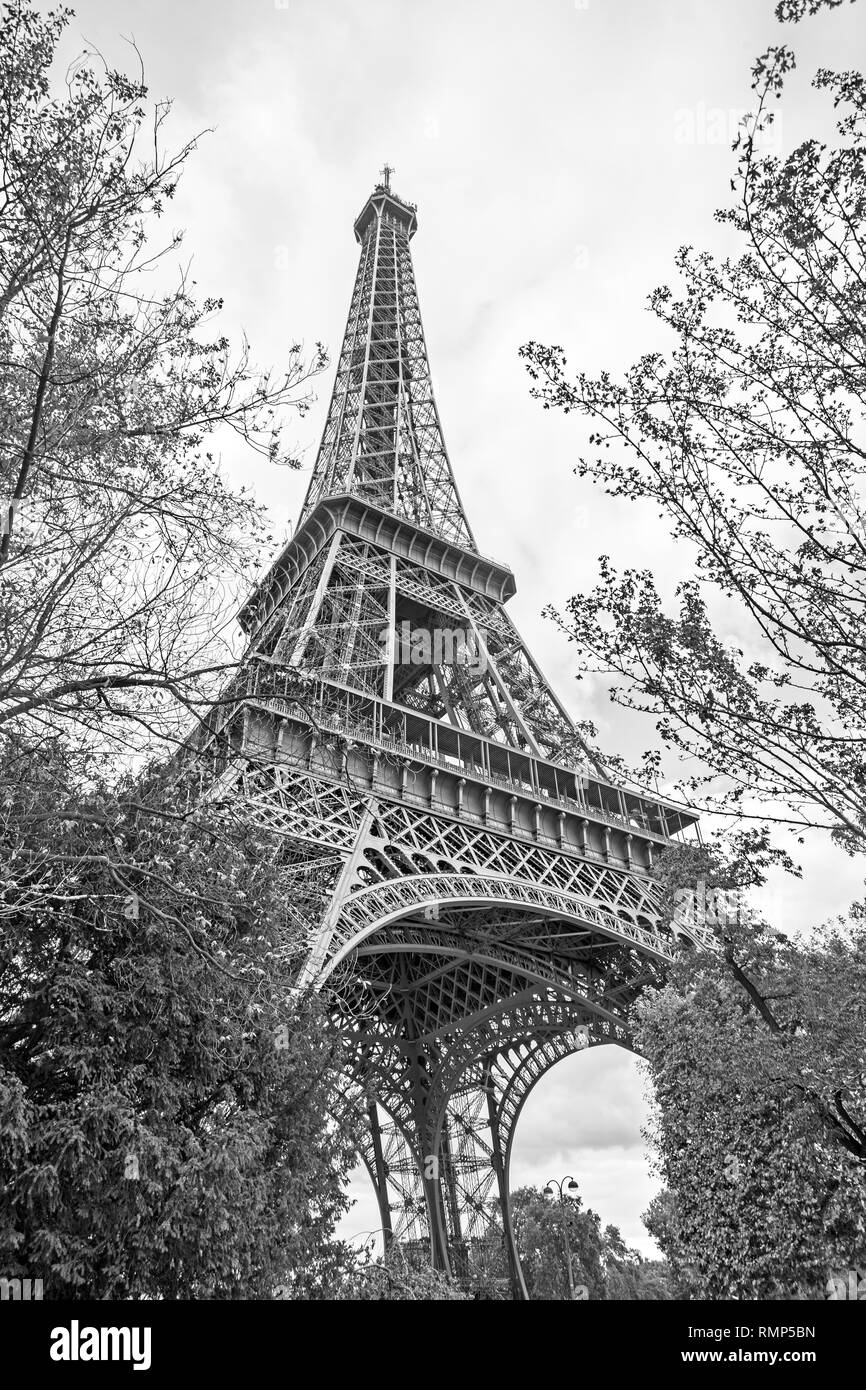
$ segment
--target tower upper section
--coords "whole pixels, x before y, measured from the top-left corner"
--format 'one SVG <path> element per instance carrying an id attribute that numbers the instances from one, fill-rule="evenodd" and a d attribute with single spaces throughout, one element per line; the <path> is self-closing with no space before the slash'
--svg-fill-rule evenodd
<path id="1" fill-rule="evenodd" d="M 363 246 L 366 234 L 374 220 L 393 220 L 401 224 L 406 230 L 407 237 L 411 239 L 417 229 L 417 207 L 413 204 L 407 203 L 391 191 L 389 182 L 376 185 L 354 224 L 355 235 L 358 242 Z"/>
<path id="2" fill-rule="evenodd" d="M 475 552 L 477 547 L 463 510 L 445 446 L 433 390 L 410 248 L 417 225 L 416 208 L 390 190 L 390 171 L 386 165 L 384 181 L 376 186 L 353 224 L 361 252 L 325 428 L 300 520 L 302 525 L 318 503 L 328 497 L 349 494 L 430 531 L 451 544 Z"/>

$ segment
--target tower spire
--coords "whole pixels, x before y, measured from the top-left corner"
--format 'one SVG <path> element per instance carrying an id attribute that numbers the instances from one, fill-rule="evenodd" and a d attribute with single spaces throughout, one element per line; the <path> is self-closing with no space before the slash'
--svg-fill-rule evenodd
<path id="1" fill-rule="evenodd" d="M 480 555 L 462 505 L 444 443 L 431 380 L 410 247 L 417 226 L 416 209 L 384 185 L 377 185 L 354 223 L 360 258 L 324 433 L 295 536 L 240 613 L 245 628 L 279 660 L 372 695 L 411 707 L 497 742 L 574 767 L 601 766 L 502 607 L 516 590 L 510 569 Z M 285 586 L 300 566 L 304 576 L 289 610 L 284 605 Z M 420 621 L 431 642 L 412 653 L 411 631 Z M 456 661 L 448 643 L 462 643 L 463 658 Z"/>
<path id="2" fill-rule="evenodd" d="M 301 518 L 302 523 L 323 498 L 349 493 L 432 532 L 452 543 L 475 552 L 475 541 L 462 506 L 445 445 L 434 394 L 409 243 L 417 228 L 416 207 L 395 195 L 389 186 L 393 167 L 386 163 L 382 171 L 385 182 L 376 186 L 353 225 L 361 249 L 358 268 L 326 424 Z"/>

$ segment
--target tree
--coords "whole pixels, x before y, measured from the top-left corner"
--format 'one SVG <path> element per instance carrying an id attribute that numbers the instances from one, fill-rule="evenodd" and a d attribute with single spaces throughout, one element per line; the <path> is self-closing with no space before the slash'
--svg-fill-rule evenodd
<path id="1" fill-rule="evenodd" d="M 722 950 L 678 956 L 663 989 L 645 996 L 637 1007 L 636 1040 L 651 1069 L 657 1120 L 649 1133 L 667 1193 L 650 1207 L 645 1222 L 671 1265 L 675 1280 L 701 1298 L 823 1297 L 835 1272 L 862 1268 L 866 1259 L 866 1184 L 861 1150 L 866 1118 L 863 1083 L 866 1079 L 866 935 L 862 921 L 824 928 L 804 943 L 788 939 L 754 920 L 730 921 L 725 930 L 746 986 L 734 976 Z"/>
<path id="2" fill-rule="evenodd" d="M 761 880 L 770 862 L 796 867 L 771 835 L 773 825 L 826 831 L 852 855 L 866 851 L 866 667 L 862 640 L 866 567 L 863 412 L 866 389 L 866 266 L 864 260 L 866 87 L 861 73 L 818 71 L 812 85 L 833 99 L 838 140 L 833 148 L 810 138 L 784 158 L 758 151 L 795 59 L 788 47 L 772 47 L 754 66 L 756 108 L 737 140 L 736 202 L 717 217 L 740 238 L 742 254 L 725 260 L 684 247 L 676 258 L 683 292 L 656 289 L 649 305 L 675 338 L 672 353 L 644 355 L 620 382 L 607 374 L 568 381 L 562 349 L 529 342 L 522 351 L 544 407 L 579 411 L 593 421 L 592 449 L 578 469 L 615 496 L 657 504 L 696 572 L 678 585 L 678 612 L 666 612 L 650 571 L 616 571 L 605 556 L 595 592 L 571 600 L 562 625 L 577 645 L 583 667 L 613 676 L 612 700 L 654 716 L 662 744 L 690 765 L 680 790 L 727 818 L 732 831 L 709 850 L 682 847 L 665 857 L 657 873 L 669 898 L 696 890 L 737 894 Z M 808 942 L 789 942 L 740 909 L 714 923 L 717 949 L 676 961 L 668 986 L 642 1003 L 637 1039 L 649 1059 L 658 1105 L 655 1145 L 669 1195 L 648 1212 L 648 1223 L 682 1283 L 702 1296 L 769 1297 L 784 1289 L 822 1290 L 836 1262 L 862 1262 L 866 1109 L 862 1011 L 863 911 L 855 906 L 848 923 L 825 927 Z M 839 0 L 781 0 L 776 17 L 795 22 Z M 739 644 L 717 636 L 721 624 L 746 632 Z M 659 753 L 644 754 L 644 775 L 659 769 Z"/>
<path id="3" fill-rule="evenodd" d="M 3 778 L 0 796 L 2 954 L 0 958 L 0 1264 L 11 1275 L 43 1277 L 47 1297 L 265 1297 L 288 1282 L 296 1295 L 317 1290 L 343 1255 L 332 1229 L 348 1203 L 342 1184 L 353 1157 L 352 1135 L 328 1125 L 327 1106 L 340 1051 L 315 1000 L 294 998 L 292 987 L 302 941 L 286 926 L 286 879 L 273 838 L 220 811 L 193 805 L 177 773 L 154 768 L 148 776 L 84 792 L 72 782 L 63 751 L 40 748 Z"/>
<path id="4" fill-rule="evenodd" d="M 866 849 L 866 648 L 863 641 L 865 556 L 863 411 L 866 394 L 866 270 L 863 247 L 866 212 L 866 87 L 861 73 L 819 71 L 812 82 L 838 109 L 836 147 L 808 138 L 785 158 L 758 149 L 795 58 L 783 45 L 769 50 L 755 66 L 756 114 L 744 124 L 737 145 L 736 203 L 717 217 L 741 239 L 741 255 L 723 260 L 685 246 L 676 258 L 683 292 L 661 287 L 650 298 L 651 309 L 676 339 L 671 355 L 647 354 L 619 382 L 608 374 L 568 379 L 562 349 L 531 342 L 521 349 L 543 407 L 580 412 L 592 420 L 591 455 L 578 468 L 618 498 L 651 501 L 668 520 L 697 572 L 678 585 L 678 612 L 665 612 L 651 572 L 627 569 L 620 575 L 605 556 L 595 592 L 572 599 L 562 625 L 577 645 L 581 666 L 613 676 L 612 700 L 654 715 L 662 744 L 696 768 L 681 783 L 684 792 L 741 824 L 747 819 L 828 830 L 851 854 Z M 793 21 L 837 0 L 782 0 L 776 16 Z M 719 638 L 713 620 L 747 628 L 742 645 Z M 645 755 L 645 772 L 658 768 L 656 751 Z"/>
<path id="5" fill-rule="evenodd" d="M 320 1007 L 291 988 L 320 881 L 314 873 L 301 891 L 281 841 L 246 824 L 241 806 L 201 800 L 191 746 L 172 763 L 147 762 L 157 745 L 182 739 L 193 714 L 215 697 L 236 662 L 225 609 L 257 560 L 263 518 L 247 493 L 226 486 L 211 448 L 214 440 L 240 441 L 275 462 L 286 462 L 279 436 L 288 410 L 305 408 L 307 371 L 295 346 L 276 381 L 253 370 L 247 346 L 235 357 L 215 322 L 221 301 L 196 301 L 188 274 L 169 285 L 167 253 L 148 241 L 195 142 L 168 157 L 160 147 L 168 106 L 149 107 L 145 86 L 85 54 L 58 87 L 52 65 L 70 10 L 40 16 L 22 0 L 4 6 L 0 28 L 0 426 L 0 843 L 0 1242 L 4 1272 L 43 1278 L 47 1296 L 133 1297 L 314 1295 L 344 1256 L 332 1229 L 346 1202 L 340 1182 L 351 1161 L 352 1134 L 328 1123 L 330 1085 L 340 1054 Z"/>
<path id="6" fill-rule="evenodd" d="M 368 1249 L 351 1259 L 340 1280 L 330 1289 L 328 1297 L 337 1301 L 467 1301 L 472 1297 L 454 1278 L 434 1269 L 426 1262 L 419 1264 L 408 1259 L 398 1244 L 381 1258 L 372 1258 Z"/>
<path id="7" fill-rule="evenodd" d="M 227 486 L 212 450 L 214 440 L 246 446 L 275 462 L 291 462 L 280 442 L 288 411 L 307 408 L 306 381 L 326 361 L 320 345 L 306 367 L 298 344 L 287 349 L 287 370 L 277 378 L 254 371 L 247 346 L 236 355 L 217 323 L 220 299 L 197 300 L 188 271 L 171 276 L 180 236 L 161 249 L 152 245 L 153 235 L 196 141 L 168 156 L 161 147 L 169 105 L 149 103 L 144 82 L 106 68 L 97 55 L 85 54 L 59 84 L 51 69 L 70 10 L 40 16 L 23 0 L 4 6 L 0 34 L 0 507 L 0 731 L 28 729 L 31 737 L 71 728 L 92 747 L 115 754 L 152 737 L 175 738 L 215 695 L 236 658 L 232 636 L 235 596 L 259 561 L 265 521 L 248 492 Z"/>
<path id="8" fill-rule="evenodd" d="M 644 1260 L 639 1251 L 626 1245 L 617 1227 L 609 1225 L 604 1229 L 602 1255 L 605 1274 L 605 1292 L 607 1299 L 615 1301 L 669 1301 L 678 1295 L 674 1293 L 668 1265 L 664 1260 Z"/>
<path id="9" fill-rule="evenodd" d="M 562 1204 L 529 1185 L 516 1190 L 511 1197 L 514 1237 L 530 1300 L 570 1300 L 563 1223 L 567 1223 L 574 1284 L 578 1300 L 666 1300 L 672 1298 L 668 1268 L 664 1261 L 645 1261 L 638 1251 L 627 1247 L 617 1227 L 610 1225 L 603 1228 L 599 1215 L 590 1209 L 584 1210 L 580 1194 L 565 1195 Z"/>
<path id="10" fill-rule="evenodd" d="M 654 1196 L 642 1218 L 643 1223 L 665 1257 L 664 1266 L 667 1272 L 667 1281 L 673 1297 L 677 1299 L 688 1299 L 699 1297 L 697 1280 L 693 1271 L 687 1262 L 688 1257 L 682 1241 L 678 1219 L 676 1199 L 669 1189 L 663 1188 Z"/>
<path id="11" fill-rule="evenodd" d="M 563 1223 L 567 1221 L 574 1285 L 586 1288 L 585 1298 L 604 1298 L 604 1273 L 602 1263 L 602 1240 L 600 1219 L 593 1211 L 584 1211 L 580 1194 L 565 1196 L 562 1203 L 527 1185 L 511 1193 L 512 1223 L 517 1250 L 530 1299 L 569 1299 L 569 1289 Z"/>

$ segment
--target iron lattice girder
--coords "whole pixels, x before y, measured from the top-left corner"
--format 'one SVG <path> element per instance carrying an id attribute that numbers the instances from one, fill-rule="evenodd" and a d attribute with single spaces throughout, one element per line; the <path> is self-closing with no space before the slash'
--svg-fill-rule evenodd
<path id="1" fill-rule="evenodd" d="M 617 915 L 624 925 L 650 933 L 630 937 L 665 955 L 668 948 L 657 928 L 656 890 L 644 864 L 642 873 L 631 849 L 622 842 L 635 833 L 602 825 L 600 814 L 589 831 L 588 812 L 572 812 L 574 840 L 568 839 L 569 823 L 555 807 L 543 809 L 560 833 L 547 834 L 543 817 L 527 814 L 538 809 L 538 802 L 522 788 L 503 798 L 508 810 L 500 819 L 489 797 L 487 824 L 471 807 L 465 794 L 463 806 L 431 809 L 410 785 L 404 760 L 381 768 L 381 780 L 373 787 L 349 770 L 350 749 L 326 750 L 332 764 L 329 778 L 288 758 L 283 764 L 258 762 L 259 729 L 253 726 L 245 752 L 250 761 L 236 763 L 236 789 L 254 818 L 317 844 L 325 843 L 348 854 L 367 810 L 373 806 L 380 833 L 369 831 L 361 880 L 432 875 L 437 870 L 521 879 L 540 888 L 549 887 L 586 899 Z M 520 820 L 511 799 L 521 804 L 528 813 Z M 340 772 L 333 764 L 346 764 Z"/>
<path id="2" fill-rule="evenodd" d="M 589 955 L 559 953 L 553 965 L 549 964 L 556 950 L 555 938 L 547 951 L 532 949 L 497 951 L 493 930 L 488 941 L 472 942 L 468 950 L 455 931 L 452 941 L 441 934 L 417 940 L 412 933 L 385 932 L 354 958 L 363 976 L 351 975 L 347 986 L 336 988 L 344 1001 L 351 995 L 355 1007 L 367 1018 L 376 1010 L 377 1026 L 396 1028 L 407 997 L 411 999 L 416 1040 L 427 1045 L 467 1030 L 484 1028 L 495 1019 L 498 1030 L 502 1017 L 520 1003 L 524 1005 L 543 994 L 560 1001 L 563 1007 L 577 1007 L 588 1016 L 623 1037 L 627 1031 L 627 1004 L 647 978 L 659 978 L 639 969 L 636 977 L 627 952 L 611 953 L 609 941 L 596 940 Z M 397 957 L 407 954 L 417 970 L 407 982 L 399 983 Z M 395 1032 L 394 1047 L 400 1051 L 400 1036 Z M 372 1024 L 360 1036 L 370 1040 Z M 631 965 L 633 980 L 622 978 Z"/>
<path id="3" fill-rule="evenodd" d="M 562 767 L 499 748 L 494 742 L 453 732 L 428 716 L 376 700 L 352 711 L 359 694 L 326 684 L 283 699 L 269 669 L 267 682 L 249 681 L 245 700 L 240 691 L 222 730 L 222 744 L 211 742 L 216 766 L 226 769 L 233 750 L 243 741 L 249 796 L 277 797 L 289 787 L 304 806 L 312 789 L 330 780 L 358 808 L 369 793 L 384 800 L 398 800 L 474 827 L 485 827 L 632 870 L 652 869 L 654 848 L 664 847 L 668 836 L 650 818 L 651 801 L 633 794 L 621 799 L 621 811 L 612 811 L 606 801 L 614 789 Z M 693 818 L 678 816 L 677 829 Z M 345 806 L 354 830 L 360 811 L 354 817 Z M 241 775 L 236 764 L 229 776 Z"/>
<path id="4" fill-rule="evenodd" d="M 237 784 L 249 811 L 270 827 L 281 827 L 295 845 L 306 842 L 345 866 L 311 944 L 305 978 L 331 982 L 337 1011 L 356 1049 L 346 1056 L 370 1134 L 369 1094 L 382 1108 L 380 1143 L 386 1147 L 377 1181 L 380 1203 L 397 1241 L 431 1241 L 436 1261 L 458 1270 L 490 1248 L 480 1229 L 500 1240 L 514 1129 L 530 1083 L 556 1061 L 590 1042 L 629 1044 L 628 1006 L 669 955 L 670 943 L 658 930 L 654 883 L 619 856 L 541 841 L 539 824 L 503 828 L 474 822 L 466 805 L 447 814 L 420 805 L 406 775 L 406 760 L 383 751 L 376 796 L 351 759 L 353 741 L 342 737 L 329 748 L 315 742 L 326 734 L 307 725 L 304 761 L 267 762 L 262 749 L 286 750 L 286 720 L 268 706 L 263 712 L 274 727 L 265 738 L 254 709 L 234 749 Z M 414 964 L 414 975 L 402 977 L 403 1008 L 397 1016 L 393 1004 L 398 956 Z M 616 837 L 633 832 L 607 825 L 608 852 Z M 432 1160 L 436 1179 L 426 1183 L 421 1175 Z M 387 1154 L 399 1153 L 399 1168 L 392 1173 Z"/>
<path id="5" fill-rule="evenodd" d="M 415 225 L 398 200 L 386 199 L 364 223 L 360 259 L 330 407 L 317 462 L 302 513 L 302 521 L 322 497 L 349 490 L 431 529 L 471 550 L 476 546 L 464 515 L 445 448 L 433 393 L 409 243 Z"/>
<path id="6" fill-rule="evenodd" d="M 471 941 L 482 949 L 462 951 L 457 923 L 452 932 L 430 932 L 421 950 L 410 952 L 413 932 L 406 924 L 386 930 L 334 977 L 333 996 L 343 1017 L 356 1019 L 354 1030 L 347 1038 L 347 1062 L 354 1057 L 358 1077 L 367 1072 L 375 1055 L 376 1093 L 396 1114 L 410 1105 L 409 1096 L 399 1099 L 409 1061 L 419 1047 L 425 1050 L 427 1096 L 446 1097 L 463 1084 L 481 1058 L 491 1058 L 536 1038 L 564 1035 L 578 1026 L 590 1037 L 628 1044 L 627 981 L 636 995 L 645 972 L 641 956 L 597 937 L 581 948 L 572 947 L 569 961 L 552 924 L 550 950 L 543 953 L 535 946 L 512 952 L 506 961 L 495 955 L 495 919 L 476 923 Z M 547 964 L 551 953 L 560 950 L 554 984 Z M 537 926 L 529 924 L 530 941 L 537 937 Z M 488 955 L 486 933 L 493 948 Z"/>
<path id="7" fill-rule="evenodd" d="M 440 1070 L 428 1088 L 420 1127 L 406 1086 L 401 1092 L 392 1056 L 386 1068 L 372 1071 L 381 1085 L 374 1095 L 394 1157 L 377 1177 L 370 1155 L 370 1135 L 362 1154 L 381 1196 L 395 1240 L 428 1240 L 431 1210 L 435 1239 L 451 1251 L 451 1267 L 460 1274 L 473 1245 L 489 1259 L 492 1236 L 494 1250 L 505 1240 L 515 1278 L 521 1279 L 503 1194 L 508 1192 L 513 1141 L 519 1114 L 533 1086 L 555 1062 L 590 1045 L 612 1041 L 628 1046 L 627 1033 L 603 1033 L 586 1014 L 551 999 L 544 1005 L 533 999 L 522 1018 L 515 1009 L 496 1037 L 467 1032 L 451 1057 L 448 1071 Z M 450 1181 L 458 1204 L 425 1200 L 420 1176 L 426 1167 L 436 1173 L 439 1187 Z"/>
<path id="8" fill-rule="evenodd" d="M 251 640 L 260 641 L 265 625 L 299 583 L 304 574 L 336 534 L 374 546 L 384 555 L 394 555 L 409 565 L 408 576 L 424 572 L 430 582 L 441 580 L 457 582 L 461 589 L 487 597 L 500 605 L 516 592 L 514 576 L 507 567 L 470 549 L 455 544 L 437 532 L 347 492 L 323 497 L 305 519 L 240 611 L 239 618 Z"/>
<path id="9" fill-rule="evenodd" d="M 300 665 L 378 696 L 386 695 L 389 682 L 404 694 L 411 687 L 426 687 L 425 701 L 432 707 L 441 703 L 455 722 L 518 747 L 559 758 L 565 753 L 587 763 L 586 750 L 574 726 L 501 604 L 506 586 L 490 561 L 413 532 L 423 564 L 403 554 L 381 525 L 367 528 L 377 539 L 363 539 L 342 529 L 345 507 L 340 512 L 340 528 L 317 527 L 318 549 L 312 548 L 303 532 L 294 538 L 282 560 L 242 614 L 255 638 L 255 650 L 295 666 Z M 454 634 L 463 634 L 479 658 L 478 668 L 439 658 L 417 659 L 417 649 L 398 636 L 406 628 L 435 644 L 438 635 L 453 650 Z M 398 661 L 389 661 L 383 644 L 389 631 L 395 632 Z M 367 637 L 366 659 L 353 658 L 359 630 Z M 431 568 L 433 544 L 440 552 L 441 574 Z M 293 574 L 300 590 L 285 588 Z"/>
<path id="10" fill-rule="evenodd" d="M 322 985 L 338 964 L 372 934 L 421 907 L 437 911 L 451 903 L 512 906 L 523 903 L 529 911 L 541 910 L 558 919 L 578 925 L 589 923 L 614 940 L 638 947 L 645 955 L 662 961 L 670 958 L 670 948 L 649 930 L 633 925 L 615 912 L 585 897 L 511 877 L 483 876 L 474 871 L 466 874 L 440 875 L 421 875 L 383 882 L 356 892 L 344 900 L 339 922 L 326 945 L 311 958 L 310 969 L 316 969 L 315 980 Z"/>
<path id="11" fill-rule="evenodd" d="M 326 844 L 347 853 L 358 835 L 365 812 L 371 810 L 380 832 L 368 831 L 354 896 L 358 900 L 337 939 L 342 947 L 370 923 L 370 912 L 424 904 L 433 908 L 466 888 L 466 874 L 476 875 L 478 888 L 495 901 L 504 901 L 498 883 L 509 880 L 521 885 L 519 901 L 531 909 L 533 891 L 550 894 L 542 905 L 572 920 L 584 904 L 594 910 L 591 921 L 665 959 L 670 946 L 658 931 L 654 884 L 643 874 L 621 872 L 622 866 L 583 855 L 578 847 L 563 848 L 504 833 L 497 827 L 476 825 L 416 806 L 410 792 L 404 801 L 375 800 L 343 780 L 322 781 L 313 774 L 277 764 L 270 767 L 238 763 L 236 793 L 242 795 L 250 814 L 263 824 L 319 845 Z M 408 897 L 405 904 L 397 900 L 393 886 L 385 898 L 373 899 L 374 882 L 399 878 Z M 451 873 L 433 873 L 442 866 Z"/>
<path id="12" fill-rule="evenodd" d="M 417 225 L 415 208 L 379 185 L 355 223 L 360 257 L 324 433 L 297 531 L 241 611 L 248 658 L 196 735 L 211 800 L 228 803 L 281 836 L 291 919 L 307 948 L 298 983 L 323 990 L 343 1037 L 343 1073 L 333 1109 L 337 1124 L 351 1112 L 363 1119 L 363 1156 L 376 1189 L 385 1235 L 459 1273 L 504 1254 L 513 1289 L 521 1283 L 507 1203 L 514 1130 L 527 1095 L 550 1065 L 587 1045 L 631 1045 L 628 1014 L 643 986 L 661 978 L 674 944 L 660 922 L 653 856 L 697 819 L 685 807 L 611 783 L 521 638 L 504 606 L 516 589 L 510 569 L 480 554 L 462 509 L 436 410 L 409 243 Z M 454 629 L 468 634 L 477 661 L 459 661 L 440 650 Z M 393 638 L 408 629 L 430 637 L 406 651 Z M 677 933 L 695 945 L 706 939 L 696 925 Z"/>

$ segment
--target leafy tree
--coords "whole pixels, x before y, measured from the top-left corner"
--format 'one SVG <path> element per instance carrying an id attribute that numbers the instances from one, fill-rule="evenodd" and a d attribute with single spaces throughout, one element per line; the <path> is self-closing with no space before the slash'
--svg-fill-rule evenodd
<path id="1" fill-rule="evenodd" d="M 3 6 L 0 37 L 0 425 L 4 443 L 0 460 L 0 729 L 29 730 L 31 738 L 67 729 L 108 751 L 126 750 L 137 732 L 175 737 L 216 693 L 236 655 L 232 635 L 236 593 L 258 564 L 265 525 L 248 492 L 227 486 L 212 450 L 214 440 L 247 447 L 275 462 L 291 462 L 280 441 L 288 411 L 306 409 L 308 376 L 325 362 L 321 347 L 306 367 L 298 344 L 287 349 L 287 370 L 276 379 L 253 369 L 248 348 L 235 355 L 217 322 L 221 300 L 197 300 L 187 271 L 172 271 L 181 238 L 155 246 L 152 238 L 196 141 L 166 155 L 161 146 L 169 105 L 150 102 L 143 81 L 106 68 L 96 54 L 84 54 L 62 81 L 54 71 L 56 49 L 72 12 L 64 9 L 41 16 L 24 0 Z"/>
<path id="2" fill-rule="evenodd" d="M 352 1159 L 351 1135 L 327 1125 L 329 1087 L 340 1054 L 313 999 L 294 1000 L 292 986 L 301 942 L 286 922 L 286 881 L 272 838 L 213 808 L 184 809 L 190 794 L 175 771 L 154 769 L 145 777 L 81 792 L 61 751 L 42 749 L 21 754 L 0 784 L 2 954 L 0 961 L 0 1264 L 9 1275 L 42 1276 L 48 1297 L 264 1297 L 288 1282 L 297 1295 L 319 1289 L 343 1254 L 333 1239 L 334 1223 L 348 1204 L 341 1184 Z"/>
<path id="3" fill-rule="evenodd" d="M 674 337 L 672 352 L 645 355 L 618 381 L 609 374 L 568 379 L 562 349 L 529 342 L 522 351 L 544 407 L 577 411 L 592 420 L 591 450 L 578 469 L 617 497 L 656 504 L 695 566 L 677 589 L 678 611 L 666 612 L 651 571 L 617 571 L 605 556 L 595 592 L 572 600 L 561 623 L 577 646 L 583 668 L 611 675 L 613 701 L 653 715 L 663 744 L 690 766 L 680 789 L 731 820 L 727 848 L 678 850 L 660 868 L 665 891 L 738 891 L 760 881 L 769 862 L 795 867 L 770 834 L 772 825 L 825 830 L 852 855 L 866 851 L 866 668 L 862 641 L 865 567 L 863 406 L 866 395 L 866 265 L 864 261 L 866 87 L 861 73 L 819 71 L 812 82 L 836 107 L 836 143 L 807 139 L 785 157 L 758 151 L 796 58 L 786 45 L 771 48 L 754 66 L 756 109 L 738 138 L 734 204 L 716 216 L 740 241 L 741 253 L 725 260 L 685 247 L 676 258 L 682 291 L 656 289 L 649 306 Z M 643 1001 L 637 1037 L 649 1061 L 658 1105 L 655 1145 L 669 1193 L 647 1212 L 649 1228 L 669 1257 L 676 1280 L 699 1296 L 774 1297 L 782 1290 L 821 1291 L 835 1265 L 863 1264 L 866 1103 L 863 1039 L 863 913 L 855 906 L 849 923 L 826 927 L 806 943 L 787 941 L 739 910 L 716 924 L 717 950 L 677 960 L 667 988 Z M 840 0 L 781 0 L 776 17 L 795 22 Z M 656 749 L 644 755 L 644 773 L 655 773 L 661 760 Z M 738 643 L 718 636 L 720 623 L 744 632 Z"/>
<path id="4" fill-rule="evenodd" d="M 610 1225 L 604 1229 L 602 1255 L 605 1274 L 605 1295 L 607 1299 L 619 1301 L 669 1301 L 675 1297 L 667 1263 L 662 1260 L 644 1260 L 638 1251 L 626 1245 L 618 1228 Z"/>
<path id="5" fill-rule="evenodd" d="M 565 1222 L 571 1253 L 573 1278 L 576 1289 L 582 1286 L 587 1292 L 582 1296 L 594 1299 L 605 1298 L 604 1240 L 600 1219 L 594 1211 L 584 1209 L 580 1194 L 565 1194 L 561 1204 L 535 1188 L 527 1186 L 516 1190 L 511 1197 L 513 1229 L 524 1278 L 530 1299 L 569 1299 L 569 1287 L 565 1248 Z"/>
<path id="6" fill-rule="evenodd" d="M 862 641 L 866 566 L 863 411 L 866 394 L 866 267 L 864 257 L 866 206 L 866 87 L 861 73 L 818 71 L 812 84 L 836 106 L 838 141 L 833 148 L 809 138 L 784 158 L 758 149 L 795 58 L 788 46 L 771 48 L 755 65 L 756 111 L 738 138 L 734 205 L 716 215 L 743 247 L 739 256 L 722 260 L 685 246 L 676 257 L 682 291 L 661 287 L 651 295 L 650 307 L 676 340 L 672 353 L 644 355 L 619 381 L 607 374 L 569 379 L 562 349 L 529 342 L 522 351 L 544 407 L 580 412 L 592 420 L 591 449 L 578 468 L 616 497 L 652 502 L 670 522 L 697 571 L 678 585 L 678 611 L 666 612 L 651 571 L 617 570 L 603 557 L 598 588 L 571 601 L 562 624 L 576 643 L 582 667 L 611 674 L 613 701 L 654 715 L 663 744 L 696 768 L 682 783 L 685 793 L 734 818 L 826 829 L 852 853 L 866 849 L 866 650 Z M 789 21 L 820 9 L 825 0 L 783 0 L 776 15 Z M 746 631 L 741 645 L 717 636 L 715 616 Z M 655 750 L 644 757 L 648 773 L 659 765 Z"/>
<path id="7" fill-rule="evenodd" d="M 213 451 L 216 444 L 243 445 L 275 462 L 291 462 L 279 442 L 287 413 L 306 408 L 306 379 L 325 359 L 318 349 L 309 368 L 295 345 L 285 374 L 275 379 L 254 370 L 247 346 L 235 355 L 217 322 L 220 300 L 196 300 L 187 272 L 171 272 L 179 238 L 162 249 L 151 240 L 195 142 L 168 156 L 161 147 L 168 105 L 149 103 L 146 86 L 86 54 L 60 79 L 54 62 L 71 10 L 39 14 L 24 0 L 11 0 L 0 17 L 0 633 L 0 1256 L 5 1274 L 42 1277 L 49 1296 L 231 1298 L 319 1292 L 344 1254 L 332 1238 L 352 1139 L 327 1125 L 328 1088 L 339 1054 L 318 1006 L 291 991 L 311 903 L 301 894 L 280 841 L 244 823 L 242 806 L 197 802 L 198 784 L 190 760 L 145 769 L 129 757 L 185 735 L 190 717 L 216 696 L 236 658 L 225 616 L 258 560 L 264 521 L 247 492 L 224 483 Z"/>
<path id="8" fill-rule="evenodd" d="M 515 1240 L 530 1300 L 568 1300 L 570 1296 L 567 1270 L 564 1222 L 567 1224 L 574 1282 L 578 1298 L 594 1300 L 665 1300 L 674 1297 L 665 1261 L 645 1261 L 637 1250 L 627 1247 L 617 1227 L 610 1225 L 603 1228 L 599 1215 L 590 1209 L 584 1210 L 580 1194 L 565 1195 L 562 1204 L 535 1188 L 527 1186 L 516 1190 L 511 1197 Z"/>
<path id="9" fill-rule="evenodd" d="M 352 1260 L 342 1277 L 329 1291 L 328 1297 L 337 1301 L 468 1301 L 473 1295 L 462 1288 L 457 1280 L 433 1269 L 427 1262 L 421 1263 L 408 1259 L 398 1244 L 382 1258 L 373 1258 L 366 1250 Z"/>
<path id="10" fill-rule="evenodd" d="M 604 1273 L 602 1265 L 602 1240 L 600 1219 L 593 1211 L 585 1210 L 579 1194 L 565 1196 L 562 1204 L 535 1188 L 526 1186 L 511 1193 L 512 1218 L 515 1241 L 530 1300 L 569 1299 L 569 1289 L 563 1224 L 567 1222 L 574 1284 L 585 1287 L 589 1298 L 604 1297 Z"/>
<path id="11" fill-rule="evenodd" d="M 687 1254 L 683 1246 L 677 1212 L 677 1198 L 665 1187 L 654 1196 L 642 1218 L 643 1223 L 665 1257 L 664 1266 L 667 1273 L 667 1283 L 675 1299 L 690 1299 L 698 1296 L 698 1283 L 693 1270 L 687 1263 Z"/>
<path id="12" fill-rule="evenodd" d="M 866 1173 L 862 1156 L 866 1116 L 866 936 L 862 919 L 822 929 L 804 943 L 789 939 L 746 917 L 726 923 L 723 949 L 679 956 L 663 989 L 645 996 L 637 1008 L 636 1039 L 649 1064 L 658 1118 L 650 1133 L 660 1172 L 670 1192 L 650 1208 L 645 1223 L 670 1263 L 675 1280 L 697 1297 L 752 1298 L 823 1295 L 835 1271 L 862 1268 L 866 1259 Z"/>

